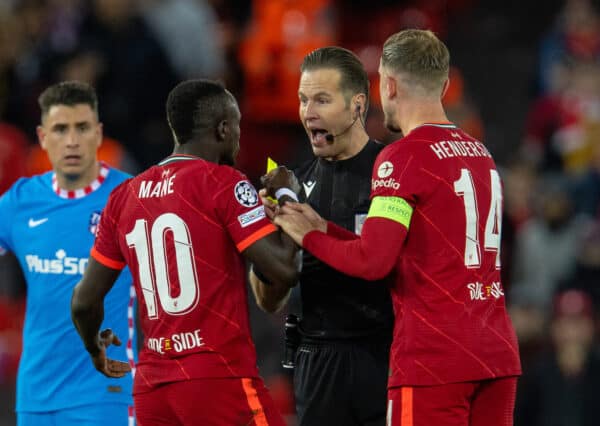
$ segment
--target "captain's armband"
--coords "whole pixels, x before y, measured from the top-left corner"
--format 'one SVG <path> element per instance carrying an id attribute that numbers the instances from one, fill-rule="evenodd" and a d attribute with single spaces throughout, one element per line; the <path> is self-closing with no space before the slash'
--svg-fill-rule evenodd
<path id="1" fill-rule="evenodd" d="M 388 219 L 399 223 L 403 225 L 408 229 L 409 227 L 413 211 L 413 207 L 401 197 L 383 196 L 377 196 L 373 198 L 367 217 L 368 218 L 379 217 Z"/>

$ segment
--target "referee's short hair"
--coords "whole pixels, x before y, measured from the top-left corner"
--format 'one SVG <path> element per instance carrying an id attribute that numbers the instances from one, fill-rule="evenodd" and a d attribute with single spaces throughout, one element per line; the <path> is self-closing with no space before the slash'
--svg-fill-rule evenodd
<path id="1" fill-rule="evenodd" d="M 344 95 L 347 105 L 350 103 L 352 96 L 363 93 L 365 96 L 365 109 L 362 115 L 366 115 L 368 109 L 370 92 L 368 75 L 362 63 L 355 53 L 349 50 L 338 46 L 328 46 L 314 50 L 305 56 L 300 68 L 301 72 L 310 71 L 321 69 L 332 69 L 337 70 L 340 74 L 340 89 Z"/>

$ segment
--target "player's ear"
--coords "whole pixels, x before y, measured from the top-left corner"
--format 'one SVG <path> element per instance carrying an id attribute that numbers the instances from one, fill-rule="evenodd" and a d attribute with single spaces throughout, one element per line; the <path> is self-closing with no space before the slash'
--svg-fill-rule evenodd
<path id="1" fill-rule="evenodd" d="M 99 142 L 98 147 L 101 145 L 104 137 L 103 134 L 103 123 L 98 123 L 97 131 L 99 134 Z"/>
<path id="2" fill-rule="evenodd" d="M 450 85 L 450 80 L 451 79 L 447 78 L 443 85 L 441 94 L 440 98 L 443 98 L 445 95 Z"/>
<path id="3" fill-rule="evenodd" d="M 215 136 L 216 136 L 217 141 L 222 141 L 226 139 L 229 133 L 229 129 L 227 120 L 221 120 L 216 127 L 215 132 L 216 132 Z"/>
<path id="4" fill-rule="evenodd" d="M 398 93 L 398 84 L 397 80 L 393 77 L 388 75 L 388 76 L 383 77 L 385 78 L 385 82 L 386 94 L 389 99 L 392 99 L 396 97 Z"/>
<path id="5" fill-rule="evenodd" d="M 38 136 L 38 141 L 43 150 L 46 150 L 46 146 L 45 139 L 46 133 L 44 128 L 40 125 L 39 124 L 36 128 L 37 138 Z"/>

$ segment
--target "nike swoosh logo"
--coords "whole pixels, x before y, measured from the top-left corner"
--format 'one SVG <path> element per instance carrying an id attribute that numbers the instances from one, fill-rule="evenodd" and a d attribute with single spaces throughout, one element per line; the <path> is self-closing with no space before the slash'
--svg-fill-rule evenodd
<path id="1" fill-rule="evenodd" d="M 307 199 L 309 198 L 310 194 L 314 188 L 316 183 L 316 181 L 311 181 L 309 182 L 304 182 L 303 185 Z"/>
<path id="2" fill-rule="evenodd" d="M 48 218 L 44 218 L 37 220 L 32 219 L 34 218 L 30 218 L 28 224 L 29 227 L 31 228 L 36 227 L 48 221 Z"/>

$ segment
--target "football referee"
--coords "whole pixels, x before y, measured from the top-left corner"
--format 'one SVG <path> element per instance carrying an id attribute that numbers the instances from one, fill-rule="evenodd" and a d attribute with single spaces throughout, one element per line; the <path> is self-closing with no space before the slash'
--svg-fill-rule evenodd
<path id="1" fill-rule="evenodd" d="M 385 425 L 389 350 L 392 337 L 393 311 L 387 286 L 341 274 L 304 250 L 302 271 L 300 276 L 301 316 L 298 327 L 300 342 L 295 355 L 294 386 L 299 426 L 327 425 Z M 365 130 L 364 121 L 369 103 L 369 81 L 362 63 L 351 51 L 338 47 L 324 47 L 310 53 L 303 59 L 299 88 L 300 118 L 308 136 L 315 158 L 294 171 L 303 188 L 300 194 L 301 201 L 309 203 L 321 216 L 358 235 L 370 207 L 371 173 L 374 162 L 383 145 L 369 138 Z M 260 271 L 252 271 L 250 279 L 258 304 L 269 312 L 280 308 L 286 299 L 280 295 L 268 294 L 268 284 L 259 280 Z M 268 208 L 270 201 L 262 198 Z"/>

